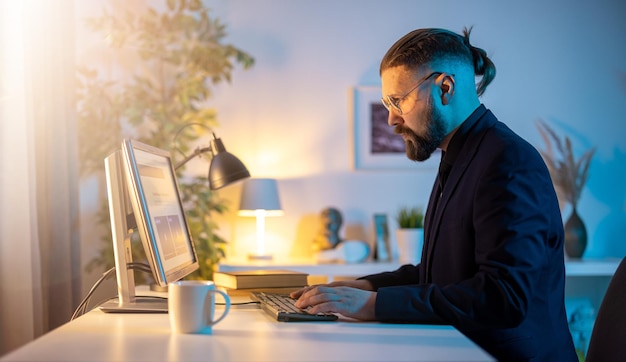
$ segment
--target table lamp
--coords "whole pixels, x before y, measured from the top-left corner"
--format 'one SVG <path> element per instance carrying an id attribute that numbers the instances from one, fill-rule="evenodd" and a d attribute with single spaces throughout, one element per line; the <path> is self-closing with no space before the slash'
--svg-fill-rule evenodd
<path id="1" fill-rule="evenodd" d="M 265 217 L 272 216 L 278 216 L 283 214 L 280 203 L 277 187 L 277 182 L 275 179 L 261 178 L 252 178 L 245 180 L 243 185 L 241 199 L 239 209 L 239 215 L 244 216 L 256 216 L 256 250 L 248 256 L 250 260 L 272 260 L 272 254 L 266 254 L 265 247 Z"/>

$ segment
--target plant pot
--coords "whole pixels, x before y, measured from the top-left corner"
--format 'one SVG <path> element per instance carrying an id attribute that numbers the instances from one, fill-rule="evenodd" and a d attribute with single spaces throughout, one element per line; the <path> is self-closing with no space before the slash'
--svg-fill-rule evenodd
<path id="1" fill-rule="evenodd" d="M 581 258 L 587 246 L 587 232 L 584 224 L 577 212 L 576 208 L 573 208 L 572 213 L 564 225 L 565 237 L 565 243 L 564 247 L 567 256 L 571 258 Z"/>
<path id="2" fill-rule="evenodd" d="M 396 234 L 398 249 L 398 258 L 401 264 L 418 264 L 420 261 L 422 252 L 424 231 L 421 227 L 417 229 L 397 229 Z"/>

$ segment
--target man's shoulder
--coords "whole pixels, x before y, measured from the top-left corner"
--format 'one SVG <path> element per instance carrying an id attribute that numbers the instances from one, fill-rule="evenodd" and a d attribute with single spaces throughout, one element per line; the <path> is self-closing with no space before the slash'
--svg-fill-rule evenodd
<path id="1" fill-rule="evenodd" d="M 490 147 L 498 147 L 504 151 L 517 149 L 528 150 L 530 149 L 536 152 L 536 148 L 525 139 L 513 130 L 506 124 L 497 119 L 493 113 L 489 112 L 483 118 L 483 126 L 477 130 L 483 134 L 483 143 L 485 140 Z"/>

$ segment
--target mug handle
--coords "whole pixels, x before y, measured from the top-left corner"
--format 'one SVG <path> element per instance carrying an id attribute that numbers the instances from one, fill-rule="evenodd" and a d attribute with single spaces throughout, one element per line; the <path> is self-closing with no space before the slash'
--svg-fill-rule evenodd
<path id="1" fill-rule="evenodd" d="M 218 319 L 211 321 L 211 325 L 217 324 L 219 322 L 223 319 L 225 318 L 229 311 L 231 305 L 229 296 L 224 292 L 223 291 L 214 289 L 215 290 L 209 290 L 209 292 L 214 293 L 218 293 L 222 295 L 225 301 L 225 309 L 222 314 Z"/>

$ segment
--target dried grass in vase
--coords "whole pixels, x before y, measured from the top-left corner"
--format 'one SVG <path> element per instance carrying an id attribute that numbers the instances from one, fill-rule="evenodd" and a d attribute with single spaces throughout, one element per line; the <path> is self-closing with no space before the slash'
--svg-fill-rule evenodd
<path id="1" fill-rule="evenodd" d="M 580 198 L 584 186 L 588 177 L 588 171 L 591 159 L 595 152 L 595 147 L 587 151 L 578 159 L 575 158 L 569 137 L 565 136 L 563 140 L 543 121 L 539 120 L 537 123 L 537 127 L 546 145 L 546 151 L 539 150 L 549 170 L 557 195 L 561 210 L 567 202 L 575 209 Z"/>

